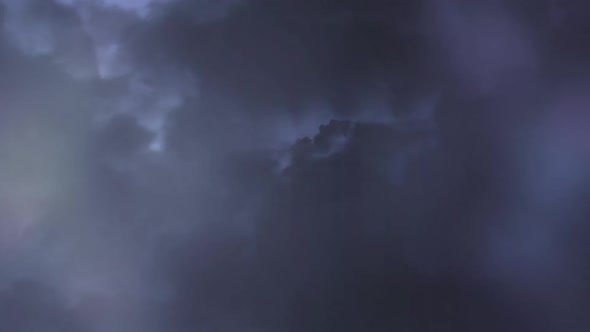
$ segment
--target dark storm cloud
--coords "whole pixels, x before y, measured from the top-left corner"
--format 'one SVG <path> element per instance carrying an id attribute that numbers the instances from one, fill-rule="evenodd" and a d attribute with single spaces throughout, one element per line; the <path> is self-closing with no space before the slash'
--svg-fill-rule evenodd
<path id="1" fill-rule="evenodd" d="M 271 330 L 292 331 L 309 330 L 386 331 L 392 328 L 404 328 L 417 331 L 451 330 L 456 331 L 495 331 L 508 328 L 541 329 L 534 317 L 543 311 L 534 303 L 520 303 L 509 294 L 496 294 L 502 290 L 486 280 L 478 280 L 468 271 L 478 258 L 472 232 L 480 226 L 468 224 L 469 213 L 461 203 L 473 193 L 449 194 L 455 179 L 448 179 L 449 173 L 440 171 L 439 158 L 426 153 L 411 161 L 405 184 L 392 186 L 388 159 L 397 154 L 407 145 L 426 140 L 428 136 L 403 133 L 388 126 L 335 121 L 323 127 L 315 137 L 302 140 L 294 146 L 294 162 L 287 171 L 288 181 L 272 180 L 271 169 L 244 167 L 252 156 L 234 160 L 237 168 L 243 170 L 233 184 L 245 190 L 242 195 L 228 201 L 212 217 L 221 220 L 206 232 L 196 232 L 189 240 L 163 250 L 166 264 L 158 266 L 172 282 L 175 295 L 163 304 L 164 326 L 181 330 L 189 326 L 235 330 Z M 255 214 L 257 229 L 253 238 L 223 226 L 221 221 L 230 217 L 240 210 L 233 203 L 255 194 L 264 195 L 263 208 Z M 324 155 L 344 135 L 349 138 L 338 151 Z M 248 219 L 240 218 L 241 228 Z M 233 167 L 231 174 L 239 174 Z"/>
<path id="2" fill-rule="evenodd" d="M 19 1 L 3 0 L 5 11 L 4 32 L 7 37 L 24 52 L 33 55 L 51 55 L 54 61 L 64 66 L 68 71 L 77 76 L 83 77 L 92 76 L 96 73 L 94 54 L 88 34 L 82 28 L 82 22 L 75 11 L 54 1 L 39 1 L 33 0 Z"/>
<path id="3" fill-rule="evenodd" d="M 242 107 L 254 112 L 278 107 L 297 112 L 319 99 L 333 104 L 339 113 L 357 113 L 360 100 L 376 86 L 383 85 L 387 97 L 403 98 L 398 90 L 411 91 L 415 88 L 429 89 L 436 77 L 429 69 L 431 63 L 417 22 L 419 18 L 419 2 L 397 1 L 368 1 L 361 3 L 353 1 L 304 2 L 296 1 L 243 1 L 232 7 L 223 18 L 205 23 L 195 20 L 188 2 L 180 1 L 163 14 L 155 16 L 150 26 L 138 29 L 139 38 L 131 38 L 141 45 L 137 50 L 148 66 L 157 66 L 159 62 L 172 62 L 194 71 L 202 84 L 203 94 L 220 93 L 238 101 Z"/>
<path id="4" fill-rule="evenodd" d="M 578 319 L 575 303 L 585 303 L 585 296 L 564 296 L 579 289 L 576 282 L 564 288 L 552 285 L 581 277 L 575 264 L 553 265 L 562 248 L 547 241 L 539 223 L 555 224 L 531 211 L 519 212 L 512 208 L 511 184 L 521 165 L 513 160 L 512 146 L 519 143 L 519 132 L 527 137 L 546 100 L 561 98 L 551 91 L 551 75 L 560 68 L 547 54 L 562 52 L 550 41 L 551 35 L 532 25 L 528 10 L 491 1 L 468 5 L 452 1 L 421 6 L 415 2 L 329 2 L 320 4 L 252 1 L 239 4 L 222 17 L 209 23 L 194 19 L 187 6 L 155 16 L 144 29 L 139 26 L 132 39 L 150 71 L 170 66 L 189 69 L 199 81 L 200 95 L 168 116 L 167 147 L 189 167 L 174 166 L 179 172 L 151 189 L 160 200 L 153 212 L 184 230 L 184 240 L 165 240 L 154 264 L 163 287 L 172 293 L 160 306 L 162 330 L 200 327 L 233 330 L 372 330 L 459 331 L 511 329 L 553 331 L 569 319 Z M 392 113 L 439 89 L 443 92 L 436 111 L 438 131 L 397 125 L 335 122 L 319 129 L 319 135 L 299 141 L 291 148 L 291 166 L 278 178 L 267 152 L 255 150 L 268 117 L 279 107 L 296 114 L 304 113 L 307 104 L 322 99 L 337 116 L 363 112 L 361 100 L 372 93 L 384 95 Z M 425 148 L 413 158 L 402 153 L 417 144 L 428 146 L 434 138 L 436 149 Z M 525 236 L 510 227 L 514 224 L 523 225 Z M 568 258 L 585 254 L 566 250 Z M 546 254 L 540 264 L 538 253 Z"/>
<path id="5" fill-rule="evenodd" d="M 42 283 L 21 281 L 14 284 L 0 292 L 0 306 L 1 310 L 0 319 L 0 328 L 9 331 L 52 331 L 77 332 L 90 331 L 82 316 L 68 305 L 66 299 L 62 298 L 58 292 Z"/>
<path id="6" fill-rule="evenodd" d="M 118 115 L 110 119 L 99 136 L 98 148 L 101 150 L 100 153 L 117 158 L 128 158 L 139 152 L 148 148 L 148 144 L 153 138 L 150 132 L 139 125 L 134 117 L 127 115 Z"/>
<path id="7" fill-rule="evenodd" d="M 571 331 L 586 330 L 588 248 L 582 236 L 587 228 L 588 163 L 586 54 L 584 1 L 302 1 L 245 0 L 241 1 L 14 1 L 4 0 L 0 66 L 5 74 L 0 79 L 1 127 L 0 158 L 12 167 L 0 170 L 3 181 L 1 213 L 2 281 L 0 326 L 7 330 L 51 328 L 61 331 L 162 331 L 212 330 L 233 331 Z M 42 280 L 14 287 L 15 280 Z M 80 68 L 96 68 L 80 75 Z"/>
<path id="8" fill-rule="evenodd" d="M 3 268 L 0 283 L 3 290 L 0 296 L 3 309 L 0 324 L 2 330 L 24 331 L 28 330 L 85 331 L 111 324 L 119 318 L 110 312 L 98 323 L 85 312 L 78 311 L 78 303 L 90 294 L 96 293 L 109 298 L 112 291 L 122 297 L 130 298 L 131 287 L 114 291 L 113 284 L 121 284 L 132 274 L 133 258 L 126 255 L 132 252 L 114 243 L 124 243 L 112 236 L 119 233 L 104 222 L 105 216 L 99 201 L 93 201 L 89 180 L 95 176 L 92 163 L 98 159 L 90 157 L 96 133 L 95 115 L 102 113 L 101 106 L 112 104 L 87 76 L 80 78 L 70 58 L 63 58 L 60 48 L 51 49 L 49 53 L 37 54 L 16 40 L 13 23 L 23 24 L 22 34 L 37 33 L 35 29 L 28 29 L 28 22 L 36 22 L 49 29 L 60 43 L 82 47 L 88 46 L 74 37 L 85 33 L 72 11 L 52 3 L 19 2 L 5 5 L 1 7 L 25 6 L 5 9 L 0 42 L 0 67 L 3 74 L 0 80 L 1 137 L 0 152 L 3 166 L 0 175 L 3 187 L 0 193 L 1 264 Z M 128 301 L 116 298 L 121 307 L 131 306 Z M 23 23 L 17 16 L 22 14 L 28 17 Z M 112 144 L 104 153 L 112 154 Z M 134 136 L 123 133 L 124 139 Z M 53 31 L 55 24 L 61 28 Z"/>

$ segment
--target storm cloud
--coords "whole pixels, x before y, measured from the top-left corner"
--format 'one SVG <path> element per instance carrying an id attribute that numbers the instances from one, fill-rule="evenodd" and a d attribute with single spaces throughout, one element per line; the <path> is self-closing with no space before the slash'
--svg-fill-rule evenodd
<path id="1" fill-rule="evenodd" d="M 586 14 L 590 6 L 579 0 L 507 1 L 501 0 L 392 0 L 388 1 L 206 0 L 0 0 L 0 267 L 0 329 L 10 331 L 108 332 L 267 331 L 585 331 L 590 327 L 588 281 L 590 250 L 587 243 L 590 166 L 588 51 Z"/>

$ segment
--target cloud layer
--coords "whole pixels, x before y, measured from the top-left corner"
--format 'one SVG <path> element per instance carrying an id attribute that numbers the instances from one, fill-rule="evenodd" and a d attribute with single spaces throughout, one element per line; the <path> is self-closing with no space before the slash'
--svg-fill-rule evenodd
<path id="1" fill-rule="evenodd" d="M 585 310 L 590 304 L 587 263 L 590 253 L 584 237 L 588 228 L 589 136 L 586 23 L 584 12 L 590 8 L 584 1 L 422 0 L 418 1 L 174 0 L 111 1 L 101 0 L 0 0 L 0 165 L 0 329 L 14 331 L 106 332 L 263 331 L 586 331 L 590 325 Z"/>

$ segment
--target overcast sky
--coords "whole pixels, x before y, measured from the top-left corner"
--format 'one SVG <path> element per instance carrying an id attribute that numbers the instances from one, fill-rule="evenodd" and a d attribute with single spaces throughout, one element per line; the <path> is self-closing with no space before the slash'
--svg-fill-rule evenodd
<path id="1" fill-rule="evenodd" d="M 590 330 L 590 99 L 590 3 L 579 0 L 0 0 L 0 331 L 21 332 L 473 332 L 577 332 Z"/>

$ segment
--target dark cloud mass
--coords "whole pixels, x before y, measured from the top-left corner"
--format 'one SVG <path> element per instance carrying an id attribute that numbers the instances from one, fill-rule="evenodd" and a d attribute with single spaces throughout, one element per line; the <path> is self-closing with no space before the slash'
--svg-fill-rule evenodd
<path id="1" fill-rule="evenodd" d="M 312 1 L 284 0 L 0 0 L 0 303 L 0 331 L 30 332 L 347 331 L 466 331 L 578 332 L 590 330 L 590 247 L 587 242 L 590 165 L 588 4 L 581 0 L 334 0 Z"/>

